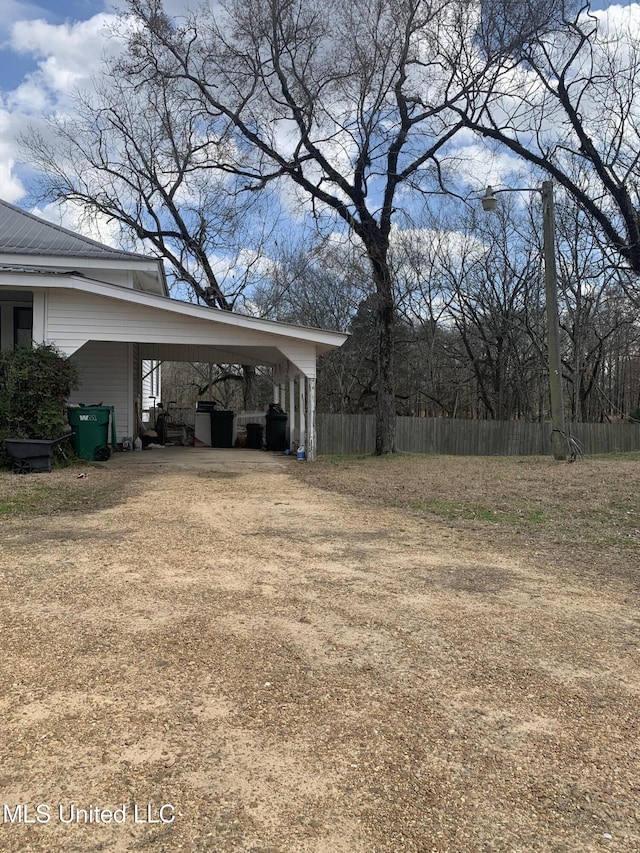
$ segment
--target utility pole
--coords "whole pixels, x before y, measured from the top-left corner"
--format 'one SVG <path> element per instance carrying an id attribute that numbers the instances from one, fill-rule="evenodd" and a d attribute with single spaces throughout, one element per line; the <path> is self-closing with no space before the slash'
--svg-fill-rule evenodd
<path id="1" fill-rule="evenodd" d="M 542 197 L 543 215 L 543 248 L 545 279 L 545 293 L 547 324 L 547 341 L 552 429 L 552 447 L 554 459 L 558 461 L 565 461 L 567 452 L 563 394 L 557 276 L 555 248 L 555 222 L 553 182 L 549 180 L 542 183 L 541 189 L 525 188 L 502 188 L 494 190 L 490 185 L 481 200 L 484 211 L 495 211 L 497 204 L 496 193 L 505 192 L 540 192 Z"/>
<path id="2" fill-rule="evenodd" d="M 566 443 L 560 343 L 560 333 L 556 260 L 555 249 L 555 220 L 553 184 L 551 180 L 542 182 L 543 228 L 543 241 L 547 322 L 547 340 L 552 426 L 552 444 L 554 460 L 566 461 Z"/>

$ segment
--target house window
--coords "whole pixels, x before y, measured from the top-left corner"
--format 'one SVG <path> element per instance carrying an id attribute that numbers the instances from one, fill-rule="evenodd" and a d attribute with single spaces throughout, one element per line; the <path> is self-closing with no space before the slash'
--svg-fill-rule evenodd
<path id="1" fill-rule="evenodd" d="M 33 309 L 30 307 L 14 307 L 14 346 L 31 347 L 33 335 Z"/>

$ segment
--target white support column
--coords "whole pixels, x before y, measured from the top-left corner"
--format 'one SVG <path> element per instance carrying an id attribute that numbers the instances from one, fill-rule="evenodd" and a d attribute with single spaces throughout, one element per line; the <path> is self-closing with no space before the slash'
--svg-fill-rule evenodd
<path id="1" fill-rule="evenodd" d="M 136 421 L 136 408 L 135 403 L 136 399 L 140 393 L 141 388 L 139 358 L 137 346 L 132 343 L 127 343 L 126 348 L 127 370 L 127 410 L 126 415 L 127 421 L 126 436 L 138 436 L 138 425 Z M 134 383 L 134 372 L 138 381 Z M 111 443 L 111 435 L 109 435 L 108 442 Z"/>
<path id="2" fill-rule="evenodd" d="M 306 439 L 306 425 L 305 421 L 306 403 L 306 396 L 305 392 L 306 378 L 302 373 L 299 373 L 299 445 L 305 445 Z"/>
<path id="3" fill-rule="evenodd" d="M 316 378 L 307 378 L 307 435 L 305 448 L 306 450 L 306 457 L 308 461 L 314 461 L 316 453 Z"/>
<path id="4" fill-rule="evenodd" d="M 33 291 L 32 318 L 32 339 L 34 344 L 42 344 L 46 343 L 47 307 L 47 294 L 45 290 L 39 291 Z M 11 340 L 9 346 L 13 346 L 13 329 L 11 326 L 11 337 L 7 336 L 7 340 Z"/>
<path id="5" fill-rule="evenodd" d="M 290 363 L 289 368 L 289 407 L 288 412 L 289 434 L 289 448 L 293 450 L 292 446 L 296 441 L 295 418 L 295 412 L 296 408 L 295 403 L 295 368 Z"/>

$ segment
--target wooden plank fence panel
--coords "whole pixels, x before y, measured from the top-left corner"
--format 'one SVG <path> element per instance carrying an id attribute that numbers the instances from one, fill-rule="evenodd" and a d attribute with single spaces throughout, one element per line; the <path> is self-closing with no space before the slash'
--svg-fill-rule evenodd
<path id="1" fill-rule="evenodd" d="M 508 422 L 436 418 L 420 418 L 398 417 L 397 422 L 397 449 L 402 452 L 462 455 L 545 455 L 551 454 L 551 424 L 537 423 L 514 421 Z M 375 416 L 363 414 L 350 415 L 332 414 L 317 414 L 318 454 L 369 454 L 375 451 Z M 640 451 L 640 424 L 596 424 L 574 423 L 569 426 L 570 434 L 577 439 L 586 454 Z"/>

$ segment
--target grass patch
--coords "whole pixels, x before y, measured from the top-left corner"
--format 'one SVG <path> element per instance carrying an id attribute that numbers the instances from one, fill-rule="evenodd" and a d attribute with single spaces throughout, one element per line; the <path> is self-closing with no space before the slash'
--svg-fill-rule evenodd
<path id="1" fill-rule="evenodd" d="M 596 460 L 604 460 L 602 461 L 613 460 L 640 461 L 640 451 L 624 452 L 616 452 L 618 451 L 605 454 L 597 454 L 589 457 Z"/>
<path id="2" fill-rule="evenodd" d="M 89 468 L 86 478 L 78 479 L 78 468 L 72 467 L 47 473 L 34 473 L 22 476 L 0 472 L 0 519 L 37 517 L 47 515 L 69 513 L 89 513 L 116 505 L 136 488 L 135 482 L 128 481 L 121 471 Z"/>
<path id="3" fill-rule="evenodd" d="M 561 552 L 567 561 L 587 564 L 603 560 L 612 572 L 619 563 L 620 572 L 628 569 L 629 550 L 640 544 L 640 452 L 624 454 L 605 454 L 570 464 L 555 461 L 550 457 L 471 457 L 436 455 L 401 454 L 391 457 L 357 456 L 322 459 L 312 465 L 298 467 L 292 472 L 312 485 L 352 496 L 369 504 L 394 508 L 440 520 L 451 526 L 475 530 L 483 539 L 504 540 L 519 547 L 521 536 L 538 553 L 551 553 L 555 561 Z"/>
<path id="4" fill-rule="evenodd" d="M 196 472 L 196 477 L 207 479 L 236 479 L 242 475 L 238 472 L 220 471 L 200 471 Z"/>
<path id="5" fill-rule="evenodd" d="M 408 506 L 415 511 L 429 513 L 448 520 L 461 519 L 518 525 L 519 524 L 541 524 L 549 520 L 543 509 L 520 509 L 513 511 L 502 509 L 493 509 L 488 507 L 467 505 L 461 502 L 448 502 L 440 500 L 432 500 L 428 501 L 411 501 Z"/>
<path id="6" fill-rule="evenodd" d="M 4 516 L 11 515 L 32 515 L 45 514 L 49 512 L 57 490 L 44 486 L 36 486 L 26 491 L 19 490 L 6 494 L 0 494 L 0 515 Z M 0 492 L 6 492 L 2 488 Z"/>
<path id="7" fill-rule="evenodd" d="M 365 463 L 374 460 L 381 464 L 401 460 L 405 460 L 416 457 L 416 454 L 394 453 L 396 454 L 386 454 L 382 455 L 372 454 L 322 454 L 317 457 L 317 461 L 326 464 L 338 466 L 351 463 Z"/>

